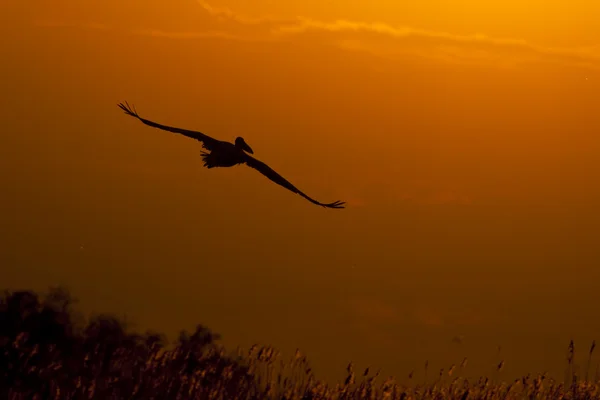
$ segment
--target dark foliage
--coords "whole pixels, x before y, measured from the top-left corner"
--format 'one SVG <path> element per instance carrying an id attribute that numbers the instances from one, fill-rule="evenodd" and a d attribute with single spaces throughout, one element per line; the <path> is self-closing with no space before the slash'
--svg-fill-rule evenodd
<path id="1" fill-rule="evenodd" d="M 119 398 L 159 399 L 182 398 L 209 398 L 209 394 L 218 398 L 255 398 L 260 391 L 248 367 L 229 357 L 214 343 L 219 336 L 200 324 L 193 333 L 182 332 L 174 348 L 167 350 L 165 337 L 150 331 L 143 335 L 127 332 L 124 323 L 113 316 L 99 315 L 92 318 L 87 324 L 78 326 L 72 307 L 73 300 L 65 290 L 53 289 L 42 300 L 38 294 L 28 291 L 5 292 L 0 301 L 0 398 L 38 396 L 43 399 L 54 398 Z"/>
<path id="2" fill-rule="evenodd" d="M 518 379 L 511 383 L 498 383 L 485 377 L 473 382 L 461 377 L 452 377 L 454 366 L 428 384 L 405 386 L 397 384 L 391 377 L 376 386 L 379 371 L 370 376 L 368 367 L 357 381 L 352 362 L 347 367 L 347 378 L 333 387 L 315 379 L 306 357 L 298 351 L 289 362 L 284 362 L 273 348 L 253 346 L 247 354 L 225 355 L 224 349 L 216 344 L 219 336 L 200 324 L 193 333 L 183 332 L 170 348 L 164 336 L 153 332 L 142 334 L 129 332 L 124 322 L 110 315 L 98 315 L 86 321 L 72 309 L 74 301 L 65 290 L 54 288 L 43 298 L 31 291 L 6 292 L 0 298 L 0 399 L 220 399 L 224 400 L 247 399 L 313 400 L 394 399 L 457 399 L 600 399 L 598 371 L 594 379 L 588 379 L 595 343 L 590 347 L 587 363 L 586 379 L 579 379 L 574 371 L 574 346 L 571 341 L 567 358 L 569 369 L 565 383 L 556 382 L 542 375 Z M 501 361 L 498 371 L 504 366 Z M 465 365 L 465 359 L 459 369 Z"/>

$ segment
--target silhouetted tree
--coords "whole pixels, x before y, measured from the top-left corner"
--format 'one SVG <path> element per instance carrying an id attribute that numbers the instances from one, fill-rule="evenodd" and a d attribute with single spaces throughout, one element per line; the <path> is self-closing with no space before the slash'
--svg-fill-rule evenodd
<path id="1" fill-rule="evenodd" d="M 87 323 L 73 310 L 74 299 L 64 287 L 52 288 L 44 298 L 31 291 L 5 291 L 0 300 L 0 398 L 7 398 L 11 394 L 19 393 L 25 396 L 36 394 L 44 398 L 172 398 L 191 391 L 207 398 L 210 391 L 220 391 L 226 399 L 257 392 L 254 380 L 248 368 L 224 355 L 224 350 L 215 343 L 221 337 L 202 325 L 198 325 L 192 334 L 182 331 L 173 349 L 167 350 L 165 336 L 155 332 L 147 332 L 143 335 L 129 332 L 125 321 L 114 316 L 105 314 L 94 315 Z"/>

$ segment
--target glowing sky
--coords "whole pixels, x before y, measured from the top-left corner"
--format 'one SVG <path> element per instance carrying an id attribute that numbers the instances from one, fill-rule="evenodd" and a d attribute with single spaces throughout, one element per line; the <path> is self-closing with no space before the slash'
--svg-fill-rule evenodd
<path id="1" fill-rule="evenodd" d="M 152 327 L 173 334 L 200 322 L 223 334 L 225 345 L 273 344 L 285 352 L 303 348 L 319 374 L 340 378 L 348 361 L 385 368 L 383 373 L 405 376 L 428 360 L 436 370 L 470 357 L 467 375 L 487 373 L 504 358 L 506 375 L 547 370 L 562 378 L 566 346 L 572 337 L 583 351 L 599 331 L 600 191 L 600 111 L 600 3 L 588 1 L 499 1 L 217 0 L 210 2 L 187 0 L 38 0 L 31 2 L 8 0 L 0 4 L 0 83 L 1 213 L 0 260 L 5 287 L 42 289 L 66 283 L 87 310 L 124 312 L 141 328 Z M 322 210 L 245 167 L 207 170 L 201 166 L 199 143 L 145 126 L 122 113 L 115 104 L 126 99 L 146 118 L 165 124 L 197 130 L 228 141 L 241 134 L 259 157 L 306 193 L 322 201 L 347 200 L 347 210 Z M 464 334 L 462 345 L 451 339 Z"/>

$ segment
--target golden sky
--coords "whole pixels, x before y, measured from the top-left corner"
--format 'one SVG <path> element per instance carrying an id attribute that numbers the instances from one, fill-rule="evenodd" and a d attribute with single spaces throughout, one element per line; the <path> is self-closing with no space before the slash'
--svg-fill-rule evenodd
<path id="1" fill-rule="evenodd" d="M 89 0 L 10 0 L 0 3 L 0 46 L 1 188 L 0 258 L 4 286 L 43 289 L 56 284 L 68 285 L 87 310 L 124 312 L 141 328 L 151 327 L 171 334 L 200 322 L 223 334 L 225 345 L 273 344 L 285 352 L 303 348 L 321 375 L 338 379 L 351 359 L 359 366 L 379 366 L 401 378 L 428 359 L 433 369 L 446 368 L 469 356 L 468 375 L 487 374 L 500 359 L 506 359 L 506 376 L 547 370 L 561 378 L 567 342 L 574 337 L 582 355 L 600 328 L 599 293 L 600 133 L 600 2 L 587 1 L 505 1 L 211 0 Z M 242 135 L 260 158 L 306 193 L 322 201 L 347 200 L 347 210 L 322 210 L 247 168 L 203 169 L 198 142 L 150 128 L 124 115 L 115 105 L 124 99 L 135 105 L 141 116 L 160 123 L 198 130 L 226 141 Z M 462 345 L 451 339 L 463 334 Z"/>

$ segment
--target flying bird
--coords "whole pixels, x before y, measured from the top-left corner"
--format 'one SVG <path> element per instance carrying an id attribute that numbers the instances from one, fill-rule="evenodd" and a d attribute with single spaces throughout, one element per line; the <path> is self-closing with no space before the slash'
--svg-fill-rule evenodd
<path id="1" fill-rule="evenodd" d="M 263 174 L 272 181 L 293 192 L 303 197 L 314 204 L 328 208 L 338 209 L 345 208 L 345 202 L 340 201 L 336 201 L 332 203 L 322 203 L 313 199 L 305 194 L 276 172 L 264 163 L 248 154 L 254 154 L 253 150 L 245 141 L 242 137 L 237 137 L 234 143 L 218 140 L 200 132 L 167 126 L 145 119 L 139 116 L 135 108 L 126 102 L 117 104 L 127 115 L 137 118 L 143 123 L 149 126 L 171 132 L 178 133 L 201 142 L 203 148 L 210 152 L 201 151 L 201 155 L 205 167 L 209 168 L 220 167 L 231 167 L 237 165 L 245 164 Z"/>

